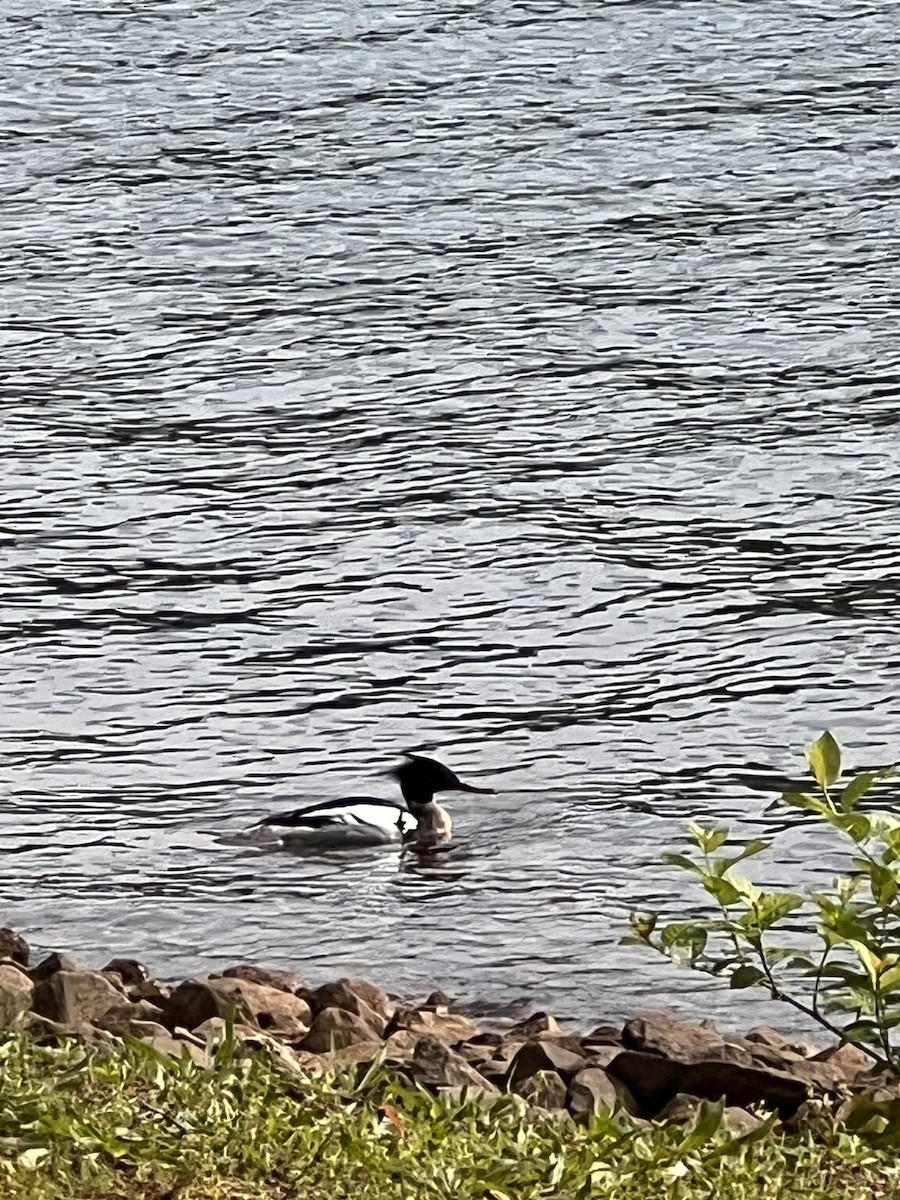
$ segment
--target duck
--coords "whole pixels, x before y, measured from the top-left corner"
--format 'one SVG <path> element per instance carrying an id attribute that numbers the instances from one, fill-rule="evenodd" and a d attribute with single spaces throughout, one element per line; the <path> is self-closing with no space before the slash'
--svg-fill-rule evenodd
<path id="1" fill-rule="evenodd" d="M 453 771 L 435 759 L 406 753 L 403 764 L 386 772 L 398 782 L 404 803 L 378 797 L 356 796 L 326 801 L 312 806 L 274 814 L 264 819 L 255 829 L 266 833 L 271 832 L 285 845 L 326 846 L 330 848 L 371 846 L 395 844 L 429 848 L 451 840 L 453 823 L 447 811 L 434 800 L 435 793 L 451 791 L 492 795 L 494 790 L 462 782 Z"/>

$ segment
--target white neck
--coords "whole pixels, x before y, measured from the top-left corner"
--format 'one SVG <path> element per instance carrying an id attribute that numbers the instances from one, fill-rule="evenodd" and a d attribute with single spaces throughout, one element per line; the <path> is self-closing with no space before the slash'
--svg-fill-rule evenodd
<path id="1" fill-rule="evenodd" d="M 449 840 L 452 832 L 452 823 L 449 815 L 446 810 L 433 801 L 417 813 L 417 826 L 416 841 L 432 844 Z"/>

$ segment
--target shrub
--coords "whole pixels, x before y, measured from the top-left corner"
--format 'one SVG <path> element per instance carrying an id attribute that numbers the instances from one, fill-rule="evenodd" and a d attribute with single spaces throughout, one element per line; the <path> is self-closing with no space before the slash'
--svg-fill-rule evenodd
<path id="1" fill-rule="evenodd" d="M 719 911 L 715 917 L 660 924 L 656 913 L 632 914 L 629 942 L 647 945 L 678 964 L 718 977 L 727 977 L 732 988 L 764 988 L 771 998 L 790 1004 L 843 1041 L 858 1045 L 879 1065 L 900 1076 L 900 1055 L 895 1036 L 900 1020 L 900 819 L 887 812 L 862 808 L 876 786 L 895 772 L 892 767 L 865 771 L 839 786 L 842 770 L 840 747 L 826 730 L 806 752 L 816 790 L 784 793 L 777 802 L 804 811 L 835 829 L 849 850 L 848 873 L 836 879 L 829 890 L 797 892 L 759 889 L 736 870 L 738 864 L 765 851 L 772 842 L 757 838 L 729 851 L 730 829 L 691 824 L 692 849 L 688 854 L 668 853 L 663 861 L 694 874 Z"/>

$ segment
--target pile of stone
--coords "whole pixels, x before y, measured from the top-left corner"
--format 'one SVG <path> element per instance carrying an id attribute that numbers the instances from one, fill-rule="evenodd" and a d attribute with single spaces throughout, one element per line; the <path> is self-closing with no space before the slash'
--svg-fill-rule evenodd
<path id="1" fill-rule="evenodd" d="M 79 1036 L 101 1051 L 113 1048 L 124 1035 L 136 1038 L 171 1056 L 188 1056 L 201 1066 L 210 1065 L 210 1052 L 232 1019 L 240 1054 L 265 1053 L 279 1068 L 299 1076 L 364 1068 L 381 1059 L 409 1078 L 435 1091 L 491 1097 L 513 1091 L 530 1105 L 581 1120 L 616 1105 L 641 1118 L 688 1119 L 701 1099 L 726 1100 L 729 1122 L 738 1130 L 754 1129 L 761 1110 L 776 1111 L 784 1121 L 823 1098 L 844 1101 L 853 1094 L 886 1085 L 872 1073 L 870 1058 L 852 1045 L 819 1049 L 763 1028 L 739 1037 L 721 1033 L 708 1022 L 690 1023 L 661 1012 L 646 1013 L 620 1027 L 601 1026 L 587 1033 L 566 1031 L 548 1014 L 540 1013 L 504 1029 L 482 1029 L 437 992 L 419 1005 L 404 1004 L 365 980 L 344 978 L 312 988 L 290 972 L 241 964 L 205 978 L 173 983 L 156 981 L 134 960 L 114 959 L 100 970 L 84 969 L 64 955 L 53 954 L 32 967 L 28 945 L 12 931 L 0 929 L 0 1030 L 23 1027 L 37 1037 Z"/>

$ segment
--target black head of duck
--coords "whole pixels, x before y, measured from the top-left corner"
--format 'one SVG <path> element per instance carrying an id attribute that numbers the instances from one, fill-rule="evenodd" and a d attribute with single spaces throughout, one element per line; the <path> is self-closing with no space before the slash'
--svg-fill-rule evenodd
<path id="1" fill-rule="evenodd" d="M 397 779 L 404 799 L 411 810 L 432 803 L 435 793 L 452 791 L 481 794 L 494 794 L 491 788 L 480 787 L 461 781 L 453 771 L 436 760 L 420 755 L 406 754 L 404 763 L 388 772 Z"/>

